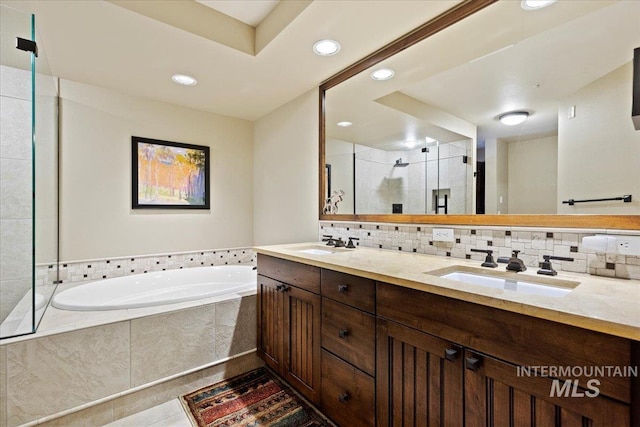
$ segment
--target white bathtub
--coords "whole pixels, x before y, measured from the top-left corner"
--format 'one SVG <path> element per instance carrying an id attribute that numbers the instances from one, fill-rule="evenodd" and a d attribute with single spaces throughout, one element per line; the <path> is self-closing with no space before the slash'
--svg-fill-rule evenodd
<path id="1" fill-rule="evenodd" d="M 228 294 L 233 295 L 244 292 L 256 290 L 257 273 L 253 266 L 226 266 L 201 267 L 153 272 L 101 280 L 65 290 L 54 296 L 52 305 L 59 309 L 82 311 L 111 310 L 146 307 L 195 300 Z"/>

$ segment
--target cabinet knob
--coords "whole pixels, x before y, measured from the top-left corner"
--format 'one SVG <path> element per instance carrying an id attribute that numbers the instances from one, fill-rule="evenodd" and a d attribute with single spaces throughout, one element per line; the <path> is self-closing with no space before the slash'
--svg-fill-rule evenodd
<path id="1" fill-rule="evenodd" d="M 344 403 L 348 401 L 350 397 L 348 393 L 346 392 L 342 392 L 338 397 L 338 401 L 342 403 Z"/>
<path id="2" fill-rule="evenodd" d="M 482 363 L 482 357 L 480 356 L 472 356 L 474 357 L 469 357 L 465 359 L 465 367 L 470 370 L 475 372 L 476 371 L 481 367 Z"/>
<path id="3" fill-rule="evenodd" d="M 454 348 L 450 348 L 445 350 L 445 359 L 449 361 L 454 361 L 458 358 L 459 354 L 459 350 Z"/>
<path id="4" fill-rule="evenodd" d="M 345 338 L 346 338 L 348 334 L 348 330 L 346 329 L 341 329 L 338 334 L 340 338 L 344 339 Z"/>
<path id="5" fill-rule="evenodd" d="M 341 293 L 346 293 L 348 289 L 348 286 L 346 285 L 339 285 L 338 288 L 338 292 Z"/>

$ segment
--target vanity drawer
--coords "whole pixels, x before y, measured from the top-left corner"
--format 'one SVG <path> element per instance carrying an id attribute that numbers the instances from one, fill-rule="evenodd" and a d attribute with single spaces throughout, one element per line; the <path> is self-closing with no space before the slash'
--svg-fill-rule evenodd
<path id="1" fill-rule="evenodd" d="M 322 302 L 322 325 L 321 334 L 323 347 L 372 376 L 375 372 L 375 317 L 369 314 L 323 297 Z"/>
<path id="2" fill-rule="evenodd" d="M 371 313 L 375 313 L 375 281 L 370 279 L 355 276 L 330 270 L 322 269 L 321 276 L 321 281 L 322 295 L 345 304 L 352 306 Z"/>
<path id="3" fill-rule="evenodd" d="M 258 272 L 259 274 L 296 287 L 318 294 L 320 293 L 320 268 L 313 266 L 261 254 L 258 254 L 257 261 Z"/>
<path id="4" fill-rule="evenodd" d="M 374 379 L 329 353 L 323 350 L 322 355 L 322 407 L 324 413 L 341 427 L 375 426 L 375 388 Z"/>

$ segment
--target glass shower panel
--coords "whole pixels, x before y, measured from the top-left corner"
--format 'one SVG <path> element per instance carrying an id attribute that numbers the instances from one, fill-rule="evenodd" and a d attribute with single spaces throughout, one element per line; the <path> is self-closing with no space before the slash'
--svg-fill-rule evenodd
<path id="1" fill-rule="evenodd" d="M 33 296 L 34 312 L 34 332 L 39 323 L 58 283 L 58 147 L 58 118 L 59 96 L 58 79 L 52 75 L 46 52 L 38 35 L 36 21 L 35 34 L 39 54 L 35 60 L 35 73 L 34 96 L 35 103 L 33 164 L 34 202 L 34 285 L 35 292 Z"/>
<path id="2" fill-rule="evenodd" d="M 57 121 L 57 91 L 55 81 L 49 72 L 44 51 L 40 46 L 38 59 L 31 53 L 16 49 L 16 37 L 37 41 L 33 16 L 0 4 L 1 31 L 0 36 L 0 200 L 0 339 L 34 332 L 53 290 L 46 283 L 57 283 L 57 197 L 58 192 L 57 151 L 58 144 Z M 45 263 L 47 271 L 43 272 L 39 265 Z"/>
<path id="3" fill-rule="evenodd" d="M 431 173 L 437 175 L 437 183 L 432 183 L 431 195 L 432 213 L 445 214 L 468 214 L 472 212 L 473 198 L 472 185 L 473 181 L 472 148 L 472 142 L 469 138 L 464 140 L 438 144 L 437 155 L 433 157 L 433 162 L 437 161 L 437 172 Z"/>

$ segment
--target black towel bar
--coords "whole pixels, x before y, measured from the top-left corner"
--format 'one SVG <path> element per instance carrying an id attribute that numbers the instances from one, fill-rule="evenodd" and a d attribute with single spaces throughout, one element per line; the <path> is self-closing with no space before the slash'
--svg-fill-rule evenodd
<path id="1" fill-rule="evenodd" d="M 564 204 L 568 204 L 571 206 L 577 203 L 597 202 L 606 201 L 617 201 L 621 200 L 626 203 L 628 203 L 632 201 L 632 195 L 623 195 L 625 196 L 609 198 L 595 199 L 576 200 L 572 199 L 567 200 L 562 202 Z"/>

